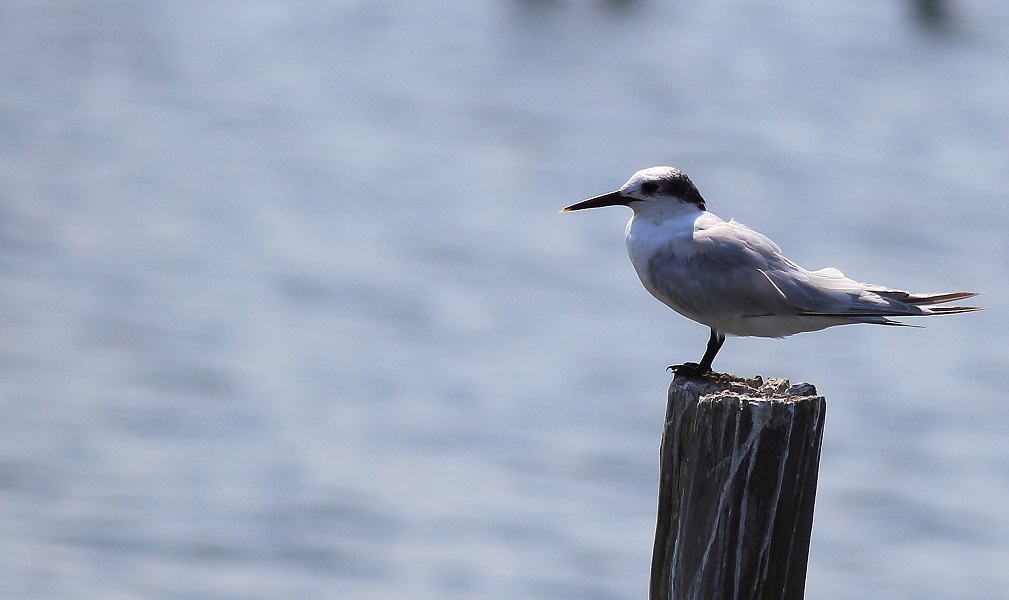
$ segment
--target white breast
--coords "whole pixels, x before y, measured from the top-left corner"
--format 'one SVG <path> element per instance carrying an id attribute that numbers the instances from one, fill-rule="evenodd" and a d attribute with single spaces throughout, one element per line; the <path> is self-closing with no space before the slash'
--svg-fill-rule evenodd
<path id="1" fill-rule="evenodd" d="M 652 295 L 675 310 L 680 310 L 675 305 L 652 285 L 648 274 L 650 261 L 657 255 L 662 255 L 669 260 L 682 259 L 693 255 L 695 251 L 693 240 L 695 223 L 701 216 L 711 214 L 696 212 L 662 220 L 645 218 L 641 215 L 636 215 L 628 222 L 625 232 L 625 242 L 629 258 L 642 284 Z"/>

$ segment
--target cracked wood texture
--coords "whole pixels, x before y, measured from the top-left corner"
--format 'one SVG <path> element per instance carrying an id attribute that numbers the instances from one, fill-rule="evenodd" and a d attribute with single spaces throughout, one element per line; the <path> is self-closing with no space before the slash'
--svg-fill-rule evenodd
<path id="1" fill-rule="evenodd" d="M 702 380 L 676 377 L 670 385 L 666 418 L 661 444 L 658 513 L 649 595 L 650 600 L 799 600 L 803 597 L 826 403 L 811 384 L 801 383 L 792 386 L 784 379 L 741 378 L 718 374 Z"/>

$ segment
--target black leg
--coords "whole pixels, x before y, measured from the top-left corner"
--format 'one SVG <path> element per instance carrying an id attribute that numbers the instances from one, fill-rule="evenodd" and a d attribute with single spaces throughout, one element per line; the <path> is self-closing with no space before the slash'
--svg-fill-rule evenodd
<path id="1" fill-rule="evenodd" d="M 725 335 L 711 328 L 711 334 L 704 354 L 699 364 L 699 369 L 703 374 L 711 371 L 712 363 L 717 353 L 725 341 Z"/>
<path id="2" fill-rule="evenodd" d="M 701 377 L 711 372 L 712 363 L 717 353 L 725 341 L 725 335 L 711 328 L 711 333 L 703 356 L 700 363 L 695 363 L 689 362 L 679 365 L 671 365 L 668 369 L 677 375 L 682 375 L 688 377 Z"/>

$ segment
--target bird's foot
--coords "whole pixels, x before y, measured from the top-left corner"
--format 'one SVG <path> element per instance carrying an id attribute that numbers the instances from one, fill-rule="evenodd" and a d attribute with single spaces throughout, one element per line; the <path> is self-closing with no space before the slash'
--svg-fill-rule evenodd
<path id="1" fill-rule="evenodd" d="M 671 365 L 666 368 L 676 376 L 681 376 L 689 378 L 702 379 L 714 372 L 709 368 L 703 368 L 697 363 L 687 362 L 679 365 Z"/>

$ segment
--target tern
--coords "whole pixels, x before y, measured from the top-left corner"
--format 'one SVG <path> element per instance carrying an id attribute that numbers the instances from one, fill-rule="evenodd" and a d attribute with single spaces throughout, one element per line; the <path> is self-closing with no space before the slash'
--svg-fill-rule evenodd
<path id="1" fill-rule="evenodd" d="M 726 221 L 706 210 L 706 203 L 694 184 L 682 171 L 665 165 L 639 170 L 618 190 L 595 196 L 561 209 L 561 213 L 617 205 L 631 207 L 633 214 L 625 229 L 625 241 L 631 263 L 646 291 L 678 313 L 710 328 L 710 337 L 700 363 L 689 362 L 669 367 L 675 374 L 700 378 L 712 372 L 712 363 L 727 336 L 750 336 L 776 338 L 848 324 L 860 323 L 908 326 L 891 318 L 972 312 L 984 308 L 975 306 L 934 306 L 978 296 L 974 292 L 914 293 L 858 282 L 846 277 L 836 267 L 809 271 L 784 256 L 774 241 L 734 220 Z"/>

